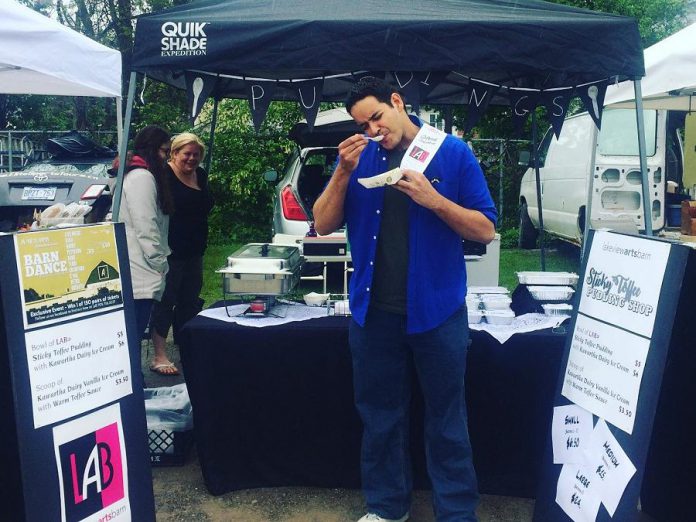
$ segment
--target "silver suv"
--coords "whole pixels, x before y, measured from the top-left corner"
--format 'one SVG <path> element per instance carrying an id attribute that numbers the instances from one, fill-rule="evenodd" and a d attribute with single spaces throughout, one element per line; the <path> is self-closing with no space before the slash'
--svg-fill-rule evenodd
<path id="1" fill-rule="evenodd" d="M 312 220 L 312 207 L 331 176 L 336 161 L 338 144 L 350 135 L 361 132 L 345 109 L 336 108 L 321 112 L 317 116 L 314 127 L 310 130 L 305 120 L 296 124 L 290 131 L 290 137 L 298 146 L 289 159 L 285 172 L 275 188 L 272 235 L 274 243 L 295 245 L 302 248 L 302 241 L 309 230 L 309 225 Z M 278 172 L 269 171 L 263 174 L 266 181 L 273 182 L 278 181 Z"/>

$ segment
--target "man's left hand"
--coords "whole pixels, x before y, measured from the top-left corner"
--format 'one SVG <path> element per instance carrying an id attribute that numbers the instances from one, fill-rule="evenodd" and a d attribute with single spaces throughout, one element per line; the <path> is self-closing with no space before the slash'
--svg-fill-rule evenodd
<path id="1" fill-rule="evenodd" d="M 393 187 L 408 195 L 413 201 L 426 208 L 433 209 L 441 202 L 443 196 L 437 192 L 430 181 L 421 173 L 414 170 L 407 169 L 402 172 L 402 177 Z"/>

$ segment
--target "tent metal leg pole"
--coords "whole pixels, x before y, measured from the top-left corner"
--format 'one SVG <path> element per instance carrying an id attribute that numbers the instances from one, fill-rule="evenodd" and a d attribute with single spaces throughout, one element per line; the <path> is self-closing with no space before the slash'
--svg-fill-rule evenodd
<path id="1" fill-rule="evenodd" d="M 8 158 L 8 164 L 9 172 L 12 173 L 13 171 L 13 158 L 14 152 L 12 144 L 12 132 L 8 130 L 8 149 L 9 153 Z"/>
<path id="2" fill-rule="evenodd" d="M 504 211 L 504 191 L 503 178 L 504 180 L 503 171 L 503 156 L 505 149 L 506 144 L 502 139 L 499 142 L 498 173 L 499 181 L 499 222 L 502 222 Z"/>
<path id="3" fill-rule="evenodd" d="M 214 101 L 212 118 L 210 132 L 210 136 L 208 146 L 208 151 L 206 160 L 206 164 L 205 168 L 206 172 L 210 173 L 210 169 L 211 167 L 215 133 L 217 121 L 218 111 L 218 106 L 219 100 L 215 97 Z"/>
<path id="4" fill-rule="evenodd" d="M 636 107 L 637 130 L 642 186 L 643 205 L 645 234 L 649 237 L 653 236 L 652 217 L 652 211 L 651 184 L 648 176 L 647 167 L 643 106 L 641 83 L 640 78 L 634 81 L 634 88 Z"/>
<path id="5" fill-rule="evenodd" d="M 591 227 L 592 205 L 594 190 L 595 168 L 597 150 L 598 132 L 597 126 L 593 126 L 592 145 L 592 157 L 590 165 L 587 193 L 587 198 L 585 210 L 583 234 L 581 248 L 581 257 L 583 257 L 585 253 L 586 242 L 587 234 Z"/>
<path id="6" fill-rule="evenodd" d="M 531 110 L 532 124 L 532 161 L 535 173 L 536 192 L 539 226 L 539 234 L 540 254 L 541 270 L 546 271 L 544 236 L 544 230 L 542 204 L 542 191 L 540 179 L 537 144 L 537 129 L 536 110 Z"/>
<path id="7" fill-rule="evenodd" d="M 116 183 L 114 189 L 114 193 L 112 201 L 112 222 L 118 222 L 122 190 L 123 177 L 126 164 L 127 149 L 132 112 L 136 83 L 136 72 L 131 72 L 130 76 L 125 118 L 121 141 L 119 147 L 119 165 Z"/>
<path id="8" fill-rule="evenodd" d="M 121 147 L 121 142 L 123 130 L 123 112 L 122 99 L 120 96 L 116 98 L 116 107 L 117 129 L 117 136 L 118 143 L 117 145 L 119 151 Z"/>

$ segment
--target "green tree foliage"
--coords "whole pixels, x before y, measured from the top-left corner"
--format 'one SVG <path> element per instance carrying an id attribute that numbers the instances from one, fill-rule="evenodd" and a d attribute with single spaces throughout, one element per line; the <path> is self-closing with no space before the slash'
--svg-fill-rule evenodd
<path id="1" fill-rule="evenodd" d="M 143 127 L 150 124 L 159 125 L 172 133 L 176 133 L 188 130 L 191 126 L 188 116 L 187 96 L 184 90 L 175 88 L 166 84 L 141 77 L 138 81 L 133 109 L 131 136 Z M 142 101 L 140 94 L 142 92 Z"/>
<path id="2" fill-rule="evenodd" d="M 648 47 L 672 34 L 685 26 L 687 22 L 686 11 L 688 0 L 567 0 L 559 1 L 554 2 L 602 12 L 618 14 L 635 18 L 638 22 L 643 47 Z"/>
<path id="3" fill-rule="evenodd" d="M 246 100 L 225 100 L 220 103 L 210 177 L 210 184 L 216 202 L 210 219 L 211 241 L 244 242 L 270 240 L 274 187 L 263 180 L 262 175 L 264 171 L 271 169 L 282 172 L 288 157 L 295 145 L 287 138 L 290 127 L 302 118 L 298 103 L 272 102 L 259 134 L 255 134 L 251 121 L 251 114 Z"/>
<path id="4" fill-rule="evenodd" d="M 466 140 L 504 138 L 504 153 L 501 158 L 497 152 L 499 143 L 478 145 L 474 148 L 481 162 L 494 199 L 500 208 L 498 169 L 501 162 L 503 170 L 503 227 L 515 226 L 518 219 L 518 200 L 520 181 L 527 167 L 517 165 L 518 150 L 531 150 L 531 145 L 513 141 L 517 139 L 532 141 L 531 118 L 528 118 L 525 128 L 519 134 L 514 132 L 510 107 L 490 107 L 483 118 L 471 132 L 464 137 Z M 684 27 L 687 23 L 686 16 L 687 0 L 556 0 L 554 2 L 592 10 L 634 17 L 638 22 L 643 47 L 647 47 Z M 544 107 L 536 110 L 538 130 L 537 143 L 541 142 L 544 134 L 550 126 Z M 459 106 L 454 108 L 454 125 L 459 128 L 466 128 L 467 106 Z M 573 114 L 584 109 L 576 98 L 571 104 L 568 114 Z"/>

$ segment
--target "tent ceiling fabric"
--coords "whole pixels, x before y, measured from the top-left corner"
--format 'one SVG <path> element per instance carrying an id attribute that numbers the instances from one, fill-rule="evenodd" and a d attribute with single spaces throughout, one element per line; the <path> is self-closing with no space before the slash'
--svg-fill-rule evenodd
<path id="1" fill-rule="evenodd" d="M 664 109 L 696 111 L 696 22 L 648 48 L 644 52 L 646 75 L 641 84 L 644 109 Z M 635 106 L 633 85 L 625 84 L 609 87 L 606 94 L 605 104 L 620 108 L 631 108 Z"/>
<path id="2" fill-rule="evenodd" d="M 185 89 L 185 71 L 222 76 L 211 94 L 216 97 L 246 97 L 245 79 L 274 80 L 279 84 L 273 99 L 299 99 L 290 81 L 323 79 L 322 97 L 324 101 L 342 101 L 358 74 L 397 72 L 399 83 L 405 83 L 412 73 L 420 74 L 419 80 L 424 81 L 428 72 L 436 85 L 422 96 L 422 103 L 466 103 L 470 77 L 503 86 L 495 102 L 507 102 L 505 87 L 548 89 L 572 87 L 611 78 L 620 80 L 640 78 L 644 73 L 641 44 L 636 21 L 632 19 L 534 0 L 412 0 L 405 2 L 322 0 L 204 0 L 138 18 L 132 67 L 136 71 Z"/>
<path id="3" fill-rule="evenodd" d="M 102 45 L 25 6 L 11 0 L 1 0 L 0 5 L 0 94 L 28 94 L 115 97 L 121 97 L 121 56 L 119 52 Z"/>

